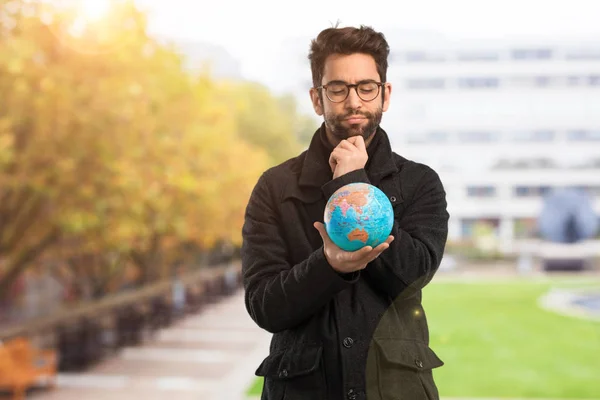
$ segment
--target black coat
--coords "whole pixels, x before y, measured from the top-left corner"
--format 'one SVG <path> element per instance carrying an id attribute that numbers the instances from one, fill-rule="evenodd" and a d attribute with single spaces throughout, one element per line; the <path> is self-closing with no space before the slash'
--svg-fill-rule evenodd
<path id="1" fill-rule="evenodd" d="M 430 282 L 439 266 L 446 242 L 448 217 L 445 190 L 436 172 L 428 166 L 408 160 L 392 152 L 387 134 L 379 127 L 368 150 L 369 158 L 366 167 L 334 179 L 327 161 L 332 147 L 326 142 L 323 125 L 315 134 L 307 151 L 267 171 L 259 178 L 247 206 L 243 228 L 242 265 L 247 312 L 260 327 L 273 334 L 269 354 L 256 370 L 256 375 L 265 377 L 262 400 L 326 399 L 331 400 L 404 400 L 439 399 L 431 370 L 444 364 L 429 347 L 428 327 L 421 303 L 421 289 Z M 337 189 L 350 182 L 365 182 L 376 186 L 388 195 L 393 206 L 395 218 L 392 234 L 395 238 L 388 249 L 361 271 L 346 275 L 339 274 L 326 261 L 319 232 L 312 226 L 315 221 L 323 222 L 326 202 Z"/>

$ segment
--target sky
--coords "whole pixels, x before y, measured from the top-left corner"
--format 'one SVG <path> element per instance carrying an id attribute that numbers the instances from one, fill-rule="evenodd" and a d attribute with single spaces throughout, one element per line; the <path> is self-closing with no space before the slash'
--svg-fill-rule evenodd
<path id="1" fill-rule="evenodd" d="M 221 46 L 240 62 L 242 71 L 246 78 L 267 82 L 274 76 L 282 73 L 278 64 L 282 43 L 290 38 L 307 37 L 306 50 L 309 45 L 309 39 L 317 35 L 319 31 L 338 22 L 343 26 L 365 24 L 385 33 L 391 30 L 407 30 L 432 31 L 450 36 L 482 39 L 511 36 L 600 37 L 600 0 L 370 0 L 298 0 L 294 1 L 264 0 L 133 0 L 148 14 L 150 31 L 160 36 L 191 41 L 207 42 Z M 79 3 L 90 17 L 102 13 L 103 6 L 115 0 L 48 0 L 58 3 Z"/>
<path id="2" fill-rule="evenodd" d="M 148 11 L 151 31 L 168 36 L 215 43 L 222 46 L 241 62 L 244 74 L 251 79 L 267 79 L 276 65 L 276 53 L 285 39 L 301 36 L 315 36 L 319 31 L 340 21 L 341 25 L 370 25 L 385 33 L 386 29 L 405 29 L 432 30 L 449 35 L 481 38 L 511 35 L 595 36 L 600 37 L 600 0 L 590 0 L 398 0 L 394 1 L 318 0 L 287 1 L 271 0 L 219 0 L 215 1 L 197 0 L 135 0 L 141 8 Z"/>

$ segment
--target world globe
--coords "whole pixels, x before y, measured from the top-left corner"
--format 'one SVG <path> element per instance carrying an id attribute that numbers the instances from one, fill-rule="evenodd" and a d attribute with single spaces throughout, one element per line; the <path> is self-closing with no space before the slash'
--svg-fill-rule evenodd
<path id="1" fill-rule="evenodd" d="M 352 183 L 339 188 L 329 199 L 324 210 L 324 225 L 331 240 L 340 248 L 346 251 L 355 251 L 367 246 L 375 247 L 385 241 L 391 232 L 394 220 L 393 207 L 387 196 L 378 187 L 365 183 Z"/>

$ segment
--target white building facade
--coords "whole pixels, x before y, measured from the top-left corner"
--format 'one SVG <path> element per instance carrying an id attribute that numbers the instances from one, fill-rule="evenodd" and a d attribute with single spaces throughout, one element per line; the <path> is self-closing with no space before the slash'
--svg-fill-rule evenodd
<path id="1" fill-rule="evenodd" d="M 393 84 L 392 103 L 381 124 L 390 134 L 395 151 L 408 158 L 428 164 L 439 172 L 448 193 L 449 212 L 451 216 L 449 240 L 459 240 L 471 237 L 476 222 L 485 221 L 489 223 L 504 246 L 510 246 L 516 239 L 533 237 L 536 233 L 535 226 L 543 205 L 543 196 L 556 188 L 575 187 L 588 193 L 592 197 L 596 213 L 600 218 L 600 42 L 536 40 L 470 42 L 428 38 L 428 40 L 394 43 L 387 79 Z"/>

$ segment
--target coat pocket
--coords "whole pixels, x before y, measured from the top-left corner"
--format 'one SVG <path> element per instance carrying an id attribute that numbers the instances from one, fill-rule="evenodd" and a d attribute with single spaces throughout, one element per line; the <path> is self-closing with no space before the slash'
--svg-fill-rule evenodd
<path id="1" fill-rule="evenodd" d="M 376 377 L 374 382 L 377 387 L 370 386 L 372 396 L 367 395 L 367 399 L 396 400 L 439 400 L 439 394 L 433 379 L 432 369 L 445 365 L 430 347 L 421 342 L 408 340 L 375 338 L 372 350 L 376 365 L 370 365 L 377 370 L 375 374 L 371 371 L 367 371 L 368 377 Z M 373 393 L 376 389 L 379 393 Z"/>
<path id="2" fill-rule="evenodd" d="M 322 360 L 322 346 L 305 346 L 294 349 L 290 349 L 269 355 L 258 368 L 255 374 L 265 378 L 262 400 L 280 400 L 313 399 L 317 400 L 326 398 L 326 384 Z"/>

